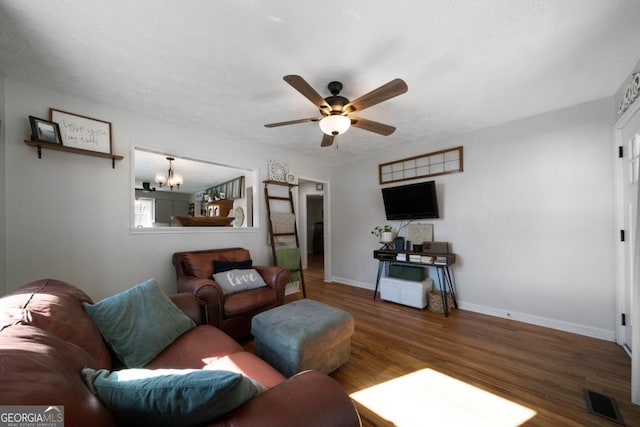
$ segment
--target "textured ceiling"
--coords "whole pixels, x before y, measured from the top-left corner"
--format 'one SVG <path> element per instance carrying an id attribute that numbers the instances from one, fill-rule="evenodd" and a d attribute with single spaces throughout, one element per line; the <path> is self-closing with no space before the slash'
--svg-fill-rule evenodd
<path id="1" fill-rule="evenodd" d="M 226 138 L 291 149 L 332 162 L 349 160 L 368 152 L 411 143 L 422 143 L 614 94 L 640 58 L 640 2 L 624 0 L 421 0 L 386 2 L 328 0 L 320 2 L 273 0 L 254 1 L 118 0 L 25 0 L 0 2 L 0 71 L 6 76 L 55 89 L 142 114 L 199 128 Z M 281 79 L 286 74 L 300 74 L 323 96 L 329 95 L 325 85 L 335 79 L 345 84 L 342 94 L 351 100 L 399 76 L 408 83 L 409 92 L 361 112 L 359 116 L 396 126 L 398 131 L 387 137 L 354 128 L 337 139 L 336 147 L 320 148 L 321 132 L 315 122 L 270 129 L 263 124 L 317 116 L 314 106 Z"/>

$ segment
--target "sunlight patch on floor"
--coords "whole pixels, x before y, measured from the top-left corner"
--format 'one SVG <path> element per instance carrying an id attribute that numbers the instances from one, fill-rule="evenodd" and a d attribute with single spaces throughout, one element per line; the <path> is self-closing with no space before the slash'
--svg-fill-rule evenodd
<path id="1" fill-rule="evenodd" d="M 460 426 L 515 427 L 521 425 L 536 415 L 535 411 L 430 369 L 423 369 L 351 394 L 351 398 L 386 420 L 400 427 L 411 426 L 437 425 Z"/>

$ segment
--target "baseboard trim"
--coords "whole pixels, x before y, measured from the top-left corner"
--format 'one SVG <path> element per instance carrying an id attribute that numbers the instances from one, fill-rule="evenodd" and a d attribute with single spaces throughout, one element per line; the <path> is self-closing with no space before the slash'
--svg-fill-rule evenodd
<path id="1" fill-rule="evenodd" d="M 372 291 L 375 289 L 375 285 L 366 282 L 362 282 L 350 280 L 345 278 L 337 277 L 332 277 L 330 282 L 336 282 L 338 283 L 356 287 L 361 288 L 368 289 Z"/>
<path id="2" fill-rule="evenodd" d="M 479 305 L 462 301 L 458 301 L 459 308 L 475 312 L 536 325 L 595 338 L 615 342 L 615 331 L 597 328 L 556 319 L 537 316 L 525 313 L 516 312 L 498 308 Z"/>
<path id="3" fill-rule="evenodd" d="M 615 331 L 597 328 L 556 319 L 537 316 L 525 313 L 516 312 L 494 307 L 486 306 L 465 302 L 459 300 L 458 305 L 460 309 L 526 323 L 577 334 L 599 339 L 615 342 L 616 338 Z M 367 289 L 374 291 L 375 285 L 369 283 L 350 280 L 339 277 L 332 277 L 332 281 L 351 286 Z"/>

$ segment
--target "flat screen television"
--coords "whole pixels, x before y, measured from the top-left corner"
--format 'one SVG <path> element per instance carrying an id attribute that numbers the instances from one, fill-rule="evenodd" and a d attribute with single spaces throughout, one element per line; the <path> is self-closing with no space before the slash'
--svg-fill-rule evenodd
<path id="1" fill-rule="evenodd" d="M 439 213 L 436 190 L 435 181 L 429 181 L 414 184 L 399 186 L 382 188 L 382 193 L 386 216 L 388 220 L 422 219 L 427 218 L 439 218 Z"/>

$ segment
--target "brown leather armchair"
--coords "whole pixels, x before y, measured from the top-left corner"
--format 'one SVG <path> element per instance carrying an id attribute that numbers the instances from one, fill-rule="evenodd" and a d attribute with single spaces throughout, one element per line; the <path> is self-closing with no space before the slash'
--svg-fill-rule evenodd
<path id="1" fill-rule="evenodd" d="M 243 341 L 251 337 L 251 319 L 258 313 L 283 304 L 286 284 L 290 281 L 290 274 L 287 269 L 277 266 L 252 266 L 262 277 L 267 286 L 226 295 L 212 277 L 214 273 L 214 261 L 237 262 L 251 260 L 249 251 L 242 248 L 226 248 L 173 253 L 172 261 L 176 271 L 178 292 L 190 292 L 196 295 L 199 302 L 203 305 L 208 324 L 218 327 L 237 341 Z"/>

